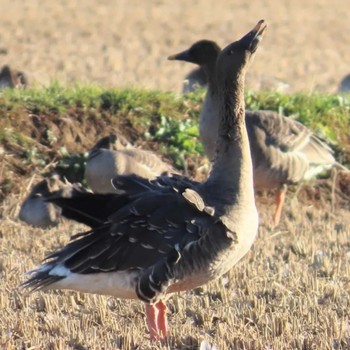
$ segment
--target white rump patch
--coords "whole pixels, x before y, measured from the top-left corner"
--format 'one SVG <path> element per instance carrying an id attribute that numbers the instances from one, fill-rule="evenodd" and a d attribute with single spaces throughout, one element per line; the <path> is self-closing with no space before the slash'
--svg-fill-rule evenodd
<path id="1" fill-rule="evenodd" d="M 80 274 L 72 272 L 68 269 L 61 265 L 58 265 L 50 271 L 49 275 L 56 276 L 62 276 L 66 277 L 49 286 L 48 289 L 67 289 L 81 292 L 99 294 L 104 295 L 108 295 L 120 298 L 133 299 L 138 299 L 135 291 L 137 280 L 138 272 L 133 271 L 101 272 L 86 274 Z"/>

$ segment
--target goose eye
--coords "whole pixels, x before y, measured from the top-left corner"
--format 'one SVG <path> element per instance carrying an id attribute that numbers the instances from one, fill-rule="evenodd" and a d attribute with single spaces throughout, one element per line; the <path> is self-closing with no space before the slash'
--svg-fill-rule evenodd
<path id="1" fill-rule="evenodd" d="M 234 50 L 232 48 L 229 52 L 229 55 L 233 55 L 234 54 Z"/>

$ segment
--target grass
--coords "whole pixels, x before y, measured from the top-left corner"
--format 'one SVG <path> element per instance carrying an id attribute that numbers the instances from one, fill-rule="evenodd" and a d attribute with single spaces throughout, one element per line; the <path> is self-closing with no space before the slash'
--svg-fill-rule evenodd
<path id="1" fill-rule="evenodd" d="M 258 204 L 261 224 L 258 237 L 252 249 L 229 274 L 208 285 L 190 292 L 174 295 L 169 302 L 170 340 L 162 346 L 148 341 L 146 333 L 144 309 L 141 302 L 119 300 L 104 296 L 90 295 L 66 291 L 40 292 L 27 296 L 17 288 L 25 279 L 23 273 L 37 265 L 50 252 L 65 244 L 71 235 L 86 228 L 64 221 L 56 228 L 48 230 L 34 229 L 23 224 L 16 218 L 21 202 L 38 175 L 61 166 L 81 178 L 87 149 L 102 133 L 108 133 L 119 127 L 134 143 L 162 152 L 180 166 L 196 155 L 200 160 L 202 151 L 198 144 L 196 127 L 203 91 L 181 97 L 170 93 L 136 90 L 108 90 L 93 86 L 65 88 L 55 84 L 48 89 L 4 91 L 0 93 L 0 129 L 1 189 L 4 194 L 0 207 L 0 349 L 77 349 L 197 349 L 202 339 L 214 344 L 218 349 L 251 350 L 287 349 L 308 350 L 334 350 L 350 348 L 350 225 L 348 209 L 341 204 L 339 197 L 322 197 L 323 182 L 316 182 L 308 187 L 308 196 L 301 198 L 301 190 L 289 197 L 280 227 L 273 231 L 269 229 L 273 210 L 271 197 L 259 197 Z M 349 96 L 319 95 L 284 95 L 273 92 L 263 92 L 256 95 L 247 92 L 247 104 L 251 109 L 267 108 L 294 115 L 338 148 L 338 159 L 349 159 Z"/>
<path id="2" fill-rule="evenodd" d="M 49 151 L 65 148 L 70 155 L 79 154 L 79 158 L 84 157 L 84 153 L 99 135 L 121 129 L 134 143 L 152 148 L 171 160 L 179 169 L 183 170 L 189 157 L 199 157 L 203 155 L 203 149 L 198 140 L 198 117 L 204 94 L 203 90 L 183 96 L 157 91 L 151 91 L 136 89 L 107 89 L 97 86 L 82 86 L 64 87 L 54 83 L 46 89 L 3 90 L 0 94 L 0 138 L 1 142 L 27 164 L 33 163 L 38 170 L 42 169 L 51 170 L 46 168 L 47 164 L 62 160 L 62 154 Z M 256 94 L 248 91 L 246 95 L 247 109 L 271 109 L 297 119 L 311 128 L 315 133 L 333 146 L 339 161 L 350 165 L 349 131 L 350 125 L 350 95 L 330 95 L 317 93 L 285 95 L 277 92 L 263 92 Z M 62 163 L 73 163 L 66 159 Z M 73 180 L 83 180 L 77 176 Z M 67 140 L 67 134 L 72 136 Z M 197 164 L 195 159 L 193 167 Z M 36 140 L 32 141 L 35 134 Z"/>
<path id="3" fill-rule="evenodd" d="M 170 123 L 164 124 L 164 118 L 173 119 L 178 123 L 189 118 L 195 122 L 198 122 L 198 113 L 204 94 L 203 90 L 180 97 L 172 93 L 133 89 L 104 89 L 98 86 L 86 86 L 62 87 L 58 83 L 54 83 L 46 89 L 12 90 L 3 90 L 0 95 L 0 109 L 8 112 L 20 109 L 24 109 L 33 114 L 55 113 L 63 115 L 75 108 L 81 109 L 88 114 L 95 110 L 98 115 L 106 111 L 112 114 L 123 115 L 140 125 L 146 126 L 153 122 L 164 128 L 168 124 L 170 129 L 174 127 Z M 318 93 L 307 94 L 303 93 L 298 93 L 290 95 L 274 92 L 265 91 L 258 93 L 248 92 L 246 96 L 247 108 L 254 110 L 263 109 L 269 109 L 277 111 L 288 116 L 292 116 L 313 129 L 320 136 L 337 146 L 349 136 L 346 129 L 350 126 L 350 95 L 333 95 Z M 179 127 L 179 131 L 185 132 L 186 128 Z M 192 130 L 194 123 L 188 126 Z"/>

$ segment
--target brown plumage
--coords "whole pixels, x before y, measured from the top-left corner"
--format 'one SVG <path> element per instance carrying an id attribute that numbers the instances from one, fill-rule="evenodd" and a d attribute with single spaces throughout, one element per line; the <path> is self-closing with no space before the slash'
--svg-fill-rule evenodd
<path id="1" fill-rule="evenodd" d="M 244 78 L 246 67 L 253 57 L 266 28 L 264 21 L 260 21 L 255 28 L 241 39 L 227 46 L 219 55 L 216 68 L 220 104 L 217 149 L 211 173 L 205 183 L 198 183 L 181 176 L 161 176 L 154 180 L 149 180 L 133 175 L 116 177 L 112 180 L 117 192 L 111 196 L 116 199 L 124 197 L 125 203 L 116 203 L 115 211 L 103 225 L 79 236 L 61 249 L 47 257 L 47 262 L 33 271 L 33 275 L 23 286 L 33 290 L 46 289 L 71 289 L 79 291 L 111 295 L 121 298 L 138 298 L 145 302 L 148 327 L 152 339 L 165 338 L 167 333 L 164 299 L 171 293 L 191 289 L 217 278 L 234 266 L 249 250 L 256 236 L 258 224 L 258 219 L 254 198 L 252 165 L 244 115 Z"/>
<path id="2" fill-rule="evenodd" d="M 336 163 L 331 148 L 319 139 L 306 127 L 291 118 L 284 117 L 273 111 L 246 111 L 246 122 L 252 156 L 254 172 L 254 184 L 256 189 L 277 189 L 276 200 L 276 210 L 274 216 L 274 227 L 279 223 L 287 185 L 308 179 L 329 168 Z M 192 45 L 189 49 L 168 58 L 172 60 L 180 60 L 198 64 L 207 75 L 208 83 L 208 89 L 200 115 L 200 124 L 199 128 L 201 140 L 208 158 L 213 160 L 216 140 L 216 134 L 219 122 L 218 116 L 219 94 L 215 73 L 215 63 L 221 49 L 215 42 L 207 40 L 201 40 Z"/>
<path id="3" fill-rule="evenodd" d="M 90 150 L 85 172 L 85 177 L 90 188 L 97 193 L 113 193 L 114 189 L 111 183 L 111 179 L 118 175 L 124 175 L 135 174 L 144 178 L 153 179 L 165 172 L 169 173 L 176 172 L 172 167 L 151 151 L 144 150 L 133 147 L 126 139 L 119 135 L 112 134 L 99 140 L 94 147 Z"/>

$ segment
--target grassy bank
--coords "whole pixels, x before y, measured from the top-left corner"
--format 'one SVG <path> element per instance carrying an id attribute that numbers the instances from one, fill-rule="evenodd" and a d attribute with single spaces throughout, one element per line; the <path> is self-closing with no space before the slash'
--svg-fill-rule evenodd
<path id="1" fill-rule="evenodd" d="M 0 156 L 3 160 L 0 198 L 4 198 L 10 191 L 16 191 L 17 178 L 34 173 L 47 173 L 58 171 L 72 181 L 81 181 L 88 149 L 94 144 L 99 137 L 117 130 L 122 133 L 137 145 L 154 150 L 162 154 L 181 170 L 185 168 L 191 174 L 198 165 L 203 154 L 202 146 L 198 141 L 198 116 L 205 93 L 203 90 L 183 96 L 170 93 L 132 89 L 116 90 L 106 89 L 96 86 L 87 86 L 63 87 L 56 83 L 45 89 L 13 90 L 3 90 L 0 94 Z M 261 92 L 257 94 L 248 91 L 246 95 L 247 108 L 255 110 L 260 109 L 271 109 L 300 120 L 335 149 L 337 159 L 344 164 L 350 164 L 350 96 L 342 96 L 319 94 L 303 94 L 285 95 L 275 92 Z"/>

